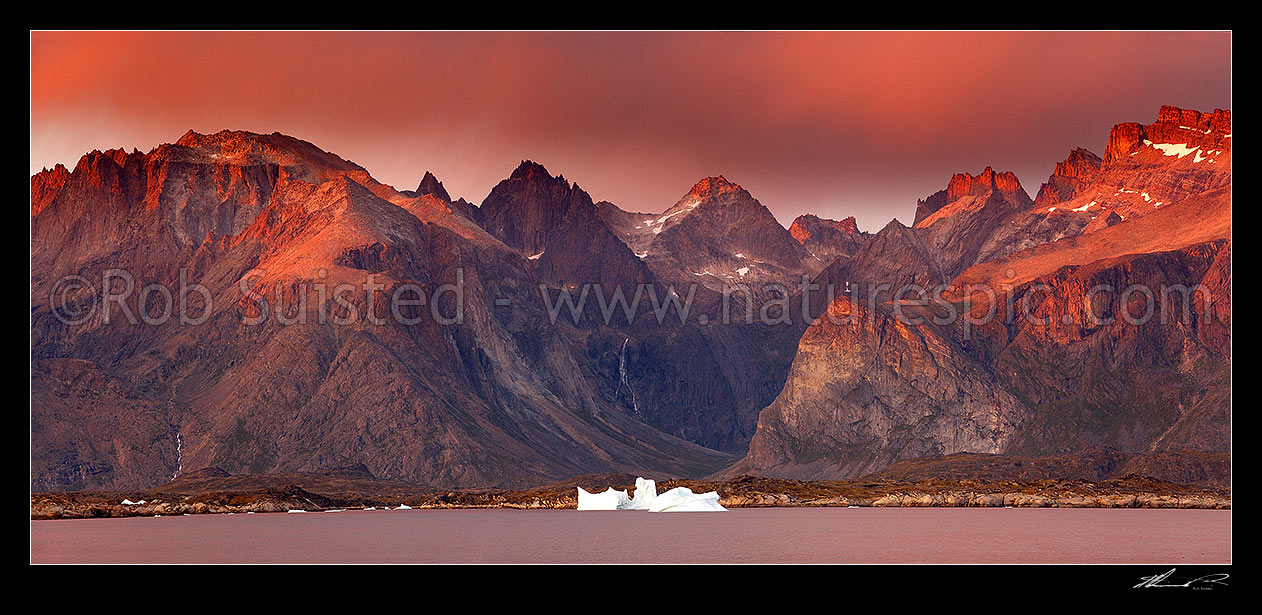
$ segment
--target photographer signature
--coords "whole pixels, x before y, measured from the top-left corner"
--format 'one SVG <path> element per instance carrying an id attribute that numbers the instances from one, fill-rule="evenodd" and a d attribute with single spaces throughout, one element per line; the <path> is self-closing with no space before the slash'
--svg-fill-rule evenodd
<path id="1" fill-rule="evenodd" d="M 1206 575 L 1183 582 L 1171 578 L 1176 569 L 1173 568 L 1162 574 L 1143 577 L 1140 583 L 1133 588 L 1175 587 L 1199 589 L 1209 589 L 1215 586 L 1227 586 L 1225 580 L 1230 576 L 1225 573 L 1215 573 Z"/>

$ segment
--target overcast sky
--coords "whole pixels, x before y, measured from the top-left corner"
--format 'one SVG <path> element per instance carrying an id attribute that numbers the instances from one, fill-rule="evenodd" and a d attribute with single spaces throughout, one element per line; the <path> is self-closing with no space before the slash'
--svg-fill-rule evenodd
<path id="1" fill-rule="evenodd" d="M 31 35 L 31 172 L 61 161 L 70 168 L 86 151 L 116 147 L 146 151 L 192 130 L 207 132 L 229 129 L 284 133 L 307 140 L 367 168 L 379 180 L 401 189 L 414 189 L 426 170 L 432 170 L 453 195 L 478 202 L 523 159 L 531 159 L 624 209 L 660 213 L 703 177 L 721 174 L 745 187 L 787 226 L 801 212 L 836 218 L 854 215 L 864 230 L 877 230 L 894 217 L 910 225 L 916 200 L 944 187 L 952 173 L 1012 169 L 1032 197 L 1058 161 L 1079 145 L 1102 155 L 1111 125 L 1124 121 L 1153 122 L 1161 104 L 1200 109 L 1231 108 L 1231 37 L 1223 32 L 801 33 L 756 32 L 572 33 L 78 33 L 36 32 Z"/>

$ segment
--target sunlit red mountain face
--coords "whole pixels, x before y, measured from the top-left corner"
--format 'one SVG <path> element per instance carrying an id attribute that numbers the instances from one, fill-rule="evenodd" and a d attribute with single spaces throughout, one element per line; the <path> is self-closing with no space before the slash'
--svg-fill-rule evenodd
<path id="1" fill-rule="evenodd" d="M 1231 133 L 1228 35 L 1202 33 L 847 33 L 384 33 L 337 34 L 320 46 L 305 34 L 32 34 L 31 323 L 32 489 L 141 488 L 210 466 L 235 474 L 316 471 L 362 464 L 372 476 L 445 487 L 529 486 L 592 471 L 687 477 L 755 475 L 818 479 L 854 478 L 906 461 L 969 452 L 1037 459 L 1109 449 L 1103 460 L 1160 454 L 1166 478 L 1193 483 L 1230 451 Z M 1078 86 L 1114 84 L 1091 100 L 1045 85 L 1052 77 Z M 275 60 L 267 72 L 239 59 L 267 50 Z M 1038 67 L 1041 92 L 1019 87 Z"/>

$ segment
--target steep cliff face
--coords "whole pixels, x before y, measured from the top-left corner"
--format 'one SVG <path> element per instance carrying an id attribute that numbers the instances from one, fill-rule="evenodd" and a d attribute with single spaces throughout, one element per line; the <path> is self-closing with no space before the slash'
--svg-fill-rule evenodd
<path id="1" fill-rule="evenodd" d="M 803 336 L 783 391 L 762 413 L 747 456 L 722 474 L 748 472 L 791 478 L 849 478 L 904 459 L 969 451 L 1032 457 L 1067 454 L 1104 447 L 1125 454 L 1163 455 L 1193 451 L 1223 453 L 1230 449 L 1230 257 L 1231 253 L 1230 114 L 1222 111 L 1206 114 L 1166 107 L 1155 124 L 1116 126 L 1103 162 L 1084 150 L 1072 152 L 1040 191 L 1039 206 L 1001 189 L 997 173 L 955 176 L 948 188 L 919 203 L 916 228 L 888 225 L 831 275 L 860 283 L 857 308 L 834 302 L 830 314 L 856 313 L 864 317 L 845 327 L 820 317 Z M 862 293 L 867 285 L 882 282 L 893 285 L 951 283 L 942 300 L 923 306 Z M 1159 204 L 1148 188 L 1168 196 Z M 979 294 L 960 294 L 968 287 L 980 288 Z"/>
<path id="2" fill-rule="evenodd" d="M 958 321 L 935 327 L 945 310 L 902 306 L 903 318 L 897 317 L 892 304 L 838 301 L 805 332 L 783 391 L 761 414 L 747 457 L 726 472 L 806 479 L 854 478 L 904 459 L 967 452 L 1041 457 L 1106 446 L 1123 452 L 1228 451 L 1230 444 L 1230 380 L 1229 317 L 1224 312 L 1231 295 L 1222 285 L 1230 245 L 1223 239 L 1170 252 L 1132 255 L 1059 270 L 996 296 L 998 319 L 976 328 Z M 1139 322 L 1147 308 L 1141 291 L 1125 292 L 1128 288 L 1154 289 L 1154 317 Z M 973 305 L 973 316 L 980 319 L 989 305 Z M 1007 317 L 1003 306 L 1015 306 L 1016 315 Z M 1160 301 L 1167 290 L 1170 298 L 1163 309 Z"/>
<path id="3" fill-rule="evenodd" d="M 654 279 L 650 269 L 591 212 L 575 213 L 565 218 L 549 237 L 547 247 L 536 260 L 540 279 L 562 286 L 593 284 L 612 284 L 623 287 L 628 294 L 634 293 L 637 285 L 649 283 Z"/>
<path id="4" fill-rule="evenodd" d="M 762 412 L 748 455 L 731 473 L 753 471 L 766 476 L 819 479 L 861 476 L 903 459 L 961 452 L 999 453 L 1009 446 L 1031 415 L 1029 409 L 997 383 L 991 372 L 930 321 L 911 324 L 893 315 L 889 307 L 841 297 L 805 332 L 782 394 Z"/>
<path id="5" fill-rule="evenodd" d="M 1013 290 L 1014 303 L 1032 305 L 1031 317 L 1009 327 L 988 329 L 979 339 L 994 355 L 989 362 L 1010 388 L 1036 411 L 1036 418 L 1008 452 L 1033 455 L 1062 453 L 1100 445 L 1130 452 L 1181 450 L 1228 451 L 1230 440 L 1230 348 L 1212 343 L 1230 335 L 1230 317 L 1218 310 L 1231 302 L 1230 288 L 1212 285 L 1229 258 L 1229 240 L 1225 238 L 1172 251 L 1131 255 L 1063 269 Z"/>

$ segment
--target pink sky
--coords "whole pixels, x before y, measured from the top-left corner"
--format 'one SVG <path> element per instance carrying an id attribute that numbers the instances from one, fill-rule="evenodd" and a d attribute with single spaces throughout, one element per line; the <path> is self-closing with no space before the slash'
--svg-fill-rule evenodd
<path id="1" fill-rule="evenodd" d="M 594 197 L 634 211 L 662 212 L 702 177 L 721 174 L 745 187 L 786 225 L 801 212 L 836 218 L 854 215 L 864 230 L 877 230 L 893 217 L 910 224 L 916 200 L 944 187 L 952 173 L 994 168 L 1015 171 L 1031 197 L 1068 150 L 1081 145 L 1101 155 L 1111 125 L 1126 121 L 1153 122 L 1160 104 L 1199 109 L 1231 108 L 1231 35 L 1225 32 L 965 32 L 951 33 L 606 32 L 86 33 L 33 32 L 31 36 L 31 172 L 58 162 L 72 166 L 85 151 L 118 147 L 147 151 L 192 129 L 205 133 L 228 129 L 287 133 L 365 166 L 379 181 L 412 189 L 430 169 L 454 195 L 478 202 L 524 158 L 532 159 L 578 183 Z"/>

